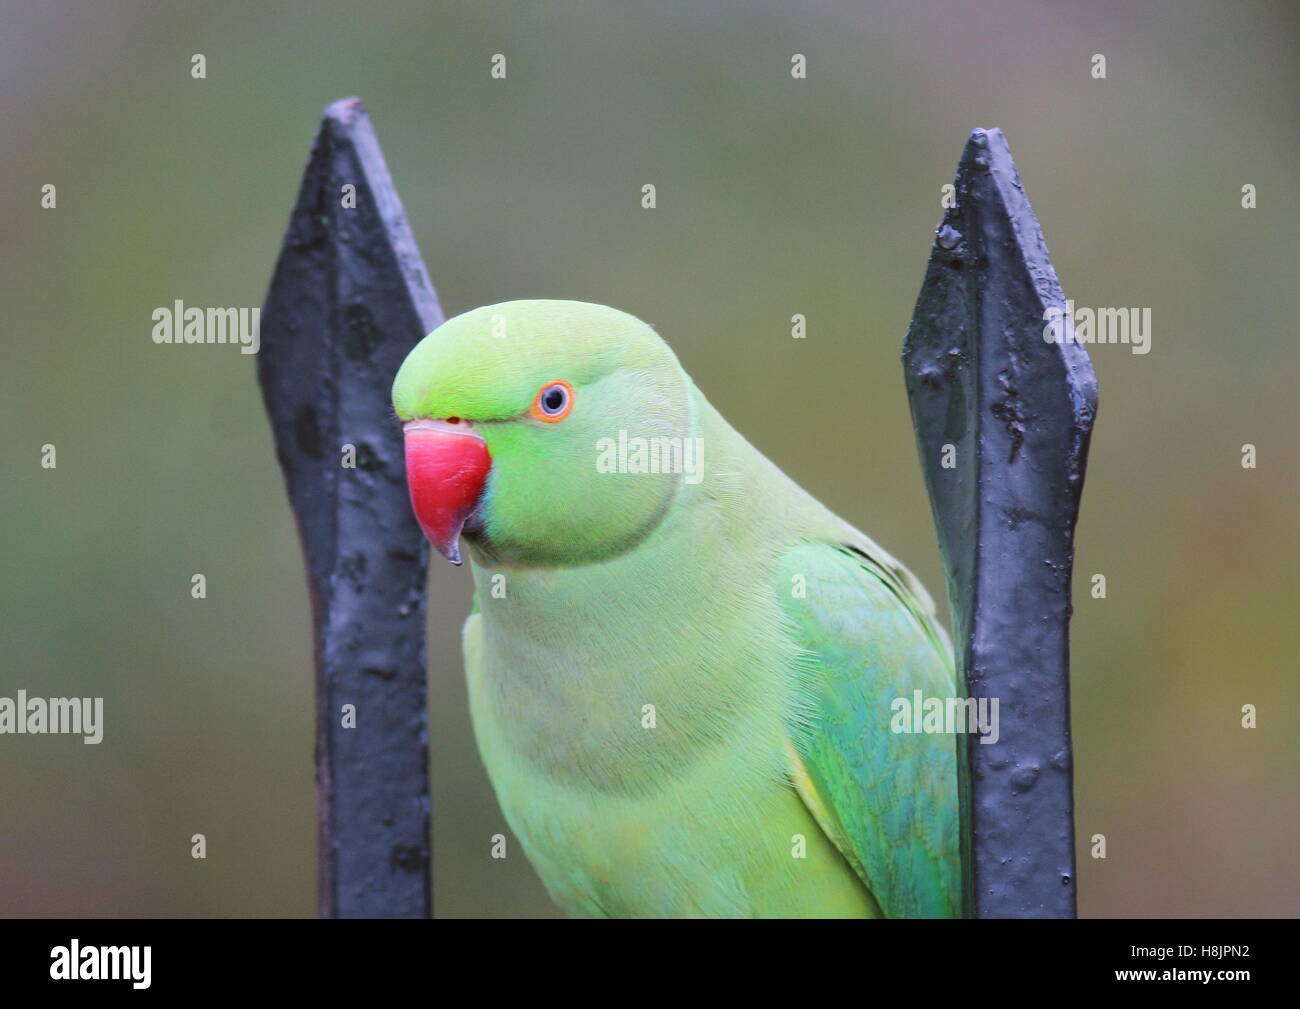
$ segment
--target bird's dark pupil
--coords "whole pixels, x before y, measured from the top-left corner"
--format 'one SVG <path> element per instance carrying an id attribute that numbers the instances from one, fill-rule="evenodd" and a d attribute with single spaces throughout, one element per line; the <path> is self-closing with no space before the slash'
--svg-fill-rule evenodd
<path id="1" fill-rule="evenodd" d="M 562 390 L 557 388 L 552 388 L 545 393 L 543 399 L 543 405 L 549 411 L 557 411 L 562 407 L 564 400 L 564 394 Z"/>

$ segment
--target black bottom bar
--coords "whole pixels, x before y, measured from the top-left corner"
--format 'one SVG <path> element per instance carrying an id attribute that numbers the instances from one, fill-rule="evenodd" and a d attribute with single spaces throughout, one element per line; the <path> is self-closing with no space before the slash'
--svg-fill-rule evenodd
<path id="1" fill-rule="evenodd" d="M 498 965 L 510 967 L 504 974 L 538 993 L 562 978 L 568 992 L 594 991 L 604 972 L 648 969 L 669 984 L 696 960 L 678 938 L 620 941 L 618 950 L 591 957 L 605 942 L 586 934 L 580 963 L 594 965 L 590 973 L 573 961 L 575 936 L 557 936 L 506 942 L 459 922 L 244 920 L 148 921 L 65 921 L 8 922 L 0 946 L 0 972 L 7 995 L 30 992 L 95 998 L 118 991 L 134 996 L 133 980 L 53 980 L 51 968 L 62 969 L 74 940 L 83 961 L 88 947 L 140 947 L 149 946 L 149 991 L 170 996 L 196 994 L 204 996 L 289 993 L 295 996 L 377 994 L 411 985 L 434 1001 L 448 994 L 490 997 L 500 994 Z M 1281 963 L 1286 946 L 1279 923 L 1251 921 L 1149 921 L 889 923 L 856 927 L 854 943 L 868 943 L 871 957 L 860 961 L 858 985 L 883 993 L 907 983 L 917 995 L 933 996 L 948 988 L 975 999 L 988 992 L 1031 991 L 1023 985 L 1042 979 L 1053 983 L 1043 994 L 1121 988 L 1209 989 L 1224 993 L 1283 978 L 1291 971 Z M 733 958 L 712 947 L 706 955 L 720 984 L 744 979 Z M 474 946 L 473 969 L 462 958 L 444 960 L 455 939 Z M 832 991 L 823 977 L 808 992 L 814 998 Z M 787 964 L 790 981 L 799 986 L 795 965 Z M 488 990 L 468 994 L 463 989 L 481 984 Z"/>

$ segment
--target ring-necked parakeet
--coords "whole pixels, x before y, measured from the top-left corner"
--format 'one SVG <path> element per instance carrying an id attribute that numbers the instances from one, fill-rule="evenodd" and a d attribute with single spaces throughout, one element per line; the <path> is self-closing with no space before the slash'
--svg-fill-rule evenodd
<path id="1" fill-rule="evenodd" d="M 898 562 L 796 485 L 734 430 L 695 387 L 666 343 L 645 323 L 609 307 L 570 301 L 519 301 L 480 308 L 445 322 L 412 350 L 396 376 L 392 400 L 405 429 L 407 474 L 414 511 L 432 544 L 456 564 L 466 543 L 477 592 L 463 635 L 471 714 L 480 750 L 506 818 L 555 902 L 582 916 L 949 916 L 960 913 L 958 738 L 890 731 L 895 698 L 959 696 L 948 642 L 925 591 Z"/>

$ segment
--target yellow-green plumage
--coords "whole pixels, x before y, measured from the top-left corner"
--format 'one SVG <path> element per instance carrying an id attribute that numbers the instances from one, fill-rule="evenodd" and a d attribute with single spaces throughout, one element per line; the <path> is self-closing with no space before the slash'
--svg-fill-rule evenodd
<path id="1" fill-rule="evenodd" d="M 519 302 L 477 310 L 445 324 L 414 351 L 394 385 L 394 401 L 402 418 L 459 416 L 474 422 L 492 454 L 492 471 L 470 546 L 477 602 L 463 632 L 471 711 L 478 743 L 505 816 L 554 900 L 573 915 L 599 916 L 947 916 L 960 912 L 957 736 L 891 733 L 891 702 L 920 688 L 927 697 L 957 695 L 950 653 L 928 597 L 905 570 L 865 536 L 833 515 L 754 449 L 709 405 L 651 329 L 612 309 L 569 302 Z M 597 440 L 620 433 L 700 438 L 704 478 L 693 484 L 678 474 L 596 473 Z M 557 425 L 527 418 L 527 397 L 540 383 L 576 375 L 573 415 Z M 508 320 L 504 348 L 488 330 L 492 316 Z M 513 389 L 494 400 L 492 384 Z"/>

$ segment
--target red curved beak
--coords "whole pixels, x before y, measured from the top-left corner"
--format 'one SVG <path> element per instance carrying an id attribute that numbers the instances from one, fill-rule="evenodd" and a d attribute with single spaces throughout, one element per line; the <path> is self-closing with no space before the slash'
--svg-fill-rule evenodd
<path id="1" fill-rule="evenodd" d="M 468 422 L 419 419 L 404 424 L 407 483 L 414 512 L 425 535 L 436 549 L 454 564 L 460 564 L 459 538 L 463 526 L 476 507 L 491 466 L 491 459 L 483 439 Z"/>

